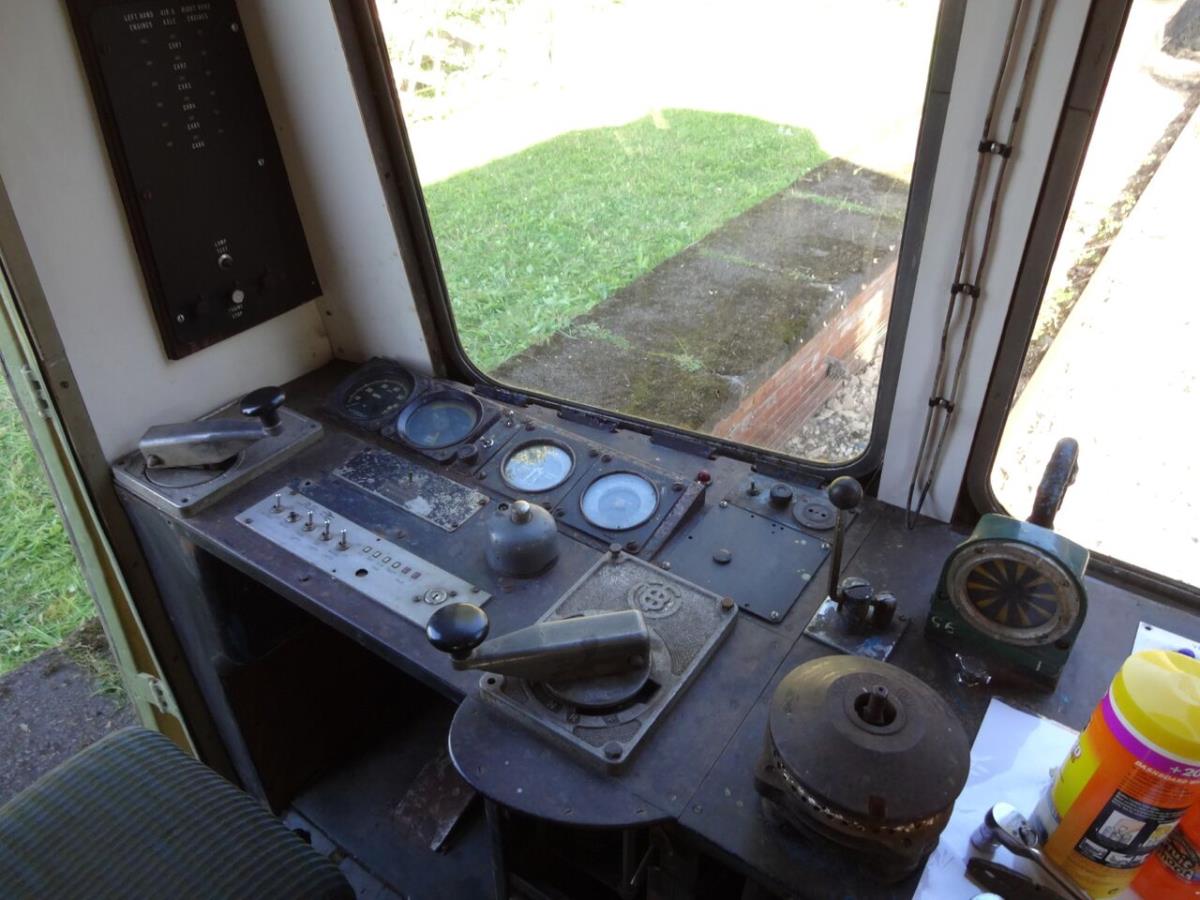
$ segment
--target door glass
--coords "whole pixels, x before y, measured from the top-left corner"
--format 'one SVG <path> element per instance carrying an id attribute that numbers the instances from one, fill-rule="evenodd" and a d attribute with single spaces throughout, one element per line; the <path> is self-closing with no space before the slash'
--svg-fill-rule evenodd
<path id="1" fill-rule="evenodd" d="M 1194 445 L 1200 434 L 1200 312 L 1192 264 L 1200 238 L 1195 210 L 1200 183 L 1200 2 L 1135 0 L 1096 125 L 992 475 L 993 490 L 1002 504 L 1016 515 L 1028 514 L 1040 474 L 1058 437 L 1071 436 L 1080 441 L 1079 474 L 1058 517 L 1056 529 L 1094 550 L 1195 585 L 1200 585 L 1200 467 Z"/>
<path id="2" fill-rule="evenodd" d="M 512 385 L 815 460 L 846 461 L 864 452 L 870 433 L 897 256 L 937 14 L 938 0 L 806 0 L 802 2 L 653 0 L 378 0 L 378 7 L 459 335 L 469 357 L 483 372 Z"/>

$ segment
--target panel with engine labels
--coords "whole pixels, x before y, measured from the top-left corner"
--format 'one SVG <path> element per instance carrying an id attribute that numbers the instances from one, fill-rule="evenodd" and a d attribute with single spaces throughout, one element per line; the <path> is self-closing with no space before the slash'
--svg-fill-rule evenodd
<path id="1" fill-rule="evenodd" d="M 239 522 L 254 532 L 327 574 L 344 585 L 362 593 L 422 628 L 439 605 L 460 597 L 482 607 L 491 597 L 476 587 L 293 489 L 282 489 L 268 495 L 244 510 L 237 517 Z"/>

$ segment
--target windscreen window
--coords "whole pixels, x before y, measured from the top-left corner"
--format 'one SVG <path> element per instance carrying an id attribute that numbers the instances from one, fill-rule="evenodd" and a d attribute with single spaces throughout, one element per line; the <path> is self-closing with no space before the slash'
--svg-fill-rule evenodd
<path id="1" fill-rule="evenodd" d="M 501 383 L 812 460 L 839 463 L 859 457 L 868 445 L 938 6 L 936 0 L 697 3 L 692 0 L 378 0 L 377 6 L 460 342 L 473 365 Z"/>
<path id="2" fill-rule="evenodd" d="M 1200 320 L 1193 263 L 1200 234 L 1195 213 L 1200 183 L 1200 5 L 1194 0 L 1134 0 L 1103 99 L 991 475 L 991 490 L 1004 507 L 1022 518 L 1029 513 L 1044 465 L 1059 438 L 1074 437 L 1079 443 L 1079 472 L 1055 521 L 1056 531 L 1110 557 L 1200 587 L 1200 469 L 1194 444 L 1200 435 Z"/>

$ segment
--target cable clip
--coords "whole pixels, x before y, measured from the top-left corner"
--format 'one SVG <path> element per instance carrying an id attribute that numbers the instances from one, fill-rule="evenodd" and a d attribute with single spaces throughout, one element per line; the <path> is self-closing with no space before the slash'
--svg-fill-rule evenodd
<path id="1" fill-rule="evenodd" d="M 980 289 L 976 285 L 966 282 L 960 283 L 956 282 L 951 285 L 951 295 L 954 297 L 960 294 L 965 294 L 977 300 L 980 295 Z"/>
<path id="2" fill-rule="evenodd" d="M 977 150 L 981 153 L 991 153 L 1006 159 L 1010 157 L 1013 149 L 1011 144 L 1005 144 L 997 141 L 985 139 L 980 141 Z"/>
<path id="3" fill-rule="evenodd" d="M 943 409 L 948 413 L 952 413 L 956 405 L 943 397 L 930 397 L 928 403 L 930 407 L 935 408 L 939 407 Z"/>

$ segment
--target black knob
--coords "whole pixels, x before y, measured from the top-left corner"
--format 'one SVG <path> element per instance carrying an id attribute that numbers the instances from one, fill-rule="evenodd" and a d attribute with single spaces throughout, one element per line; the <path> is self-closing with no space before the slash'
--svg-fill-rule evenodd
<path id="1" fill-rule="evenodd" d="M 777 508 L 787 508 L 791 502 L 793 497 L 793 492 L 791 488 L 784 484 L 778 483 L 772 486 L 769 495 L 769 501 L 771 505 Z"/>
<path id="2" fill-rule="evenodd" d="M 864 494 L 861 484 L 854 478 L 847 476 L 841 476 L 830 483 L 827 490 L 829 500 L 837 509 L 845 511 L 854 509 L 860 505 Z"/>
<path id="3" fill-rule="evenodd" d="M 285 393 L 281 388 L 274 386 L 268 386 L 253 390 L 242 399 L 241 408 L 242 415 L 259 418 L 265 430 L 274 433 L 280 428 L 281 423 L 279 411 L 285 400 Z"/>
<path id="4" fill-rule="evenodd" d="M 490 624 L 487 614 L 481 607 L 467 603 L 454 603 L 439 608 L 430 618 L 426 627 L 426 634 L 431 644 L 439 650 L 449 653 L 456 659 L 466 659 L 473 649 L 480 645 L 488 635 Z"/>
<path id="5" fill-rule="evenodd" d="M 464 464 L 472 464 L 479 458 L 479 448 L 475 443 L 460 445 L 455 452 L 456 457 L 458 461 Z"/>

